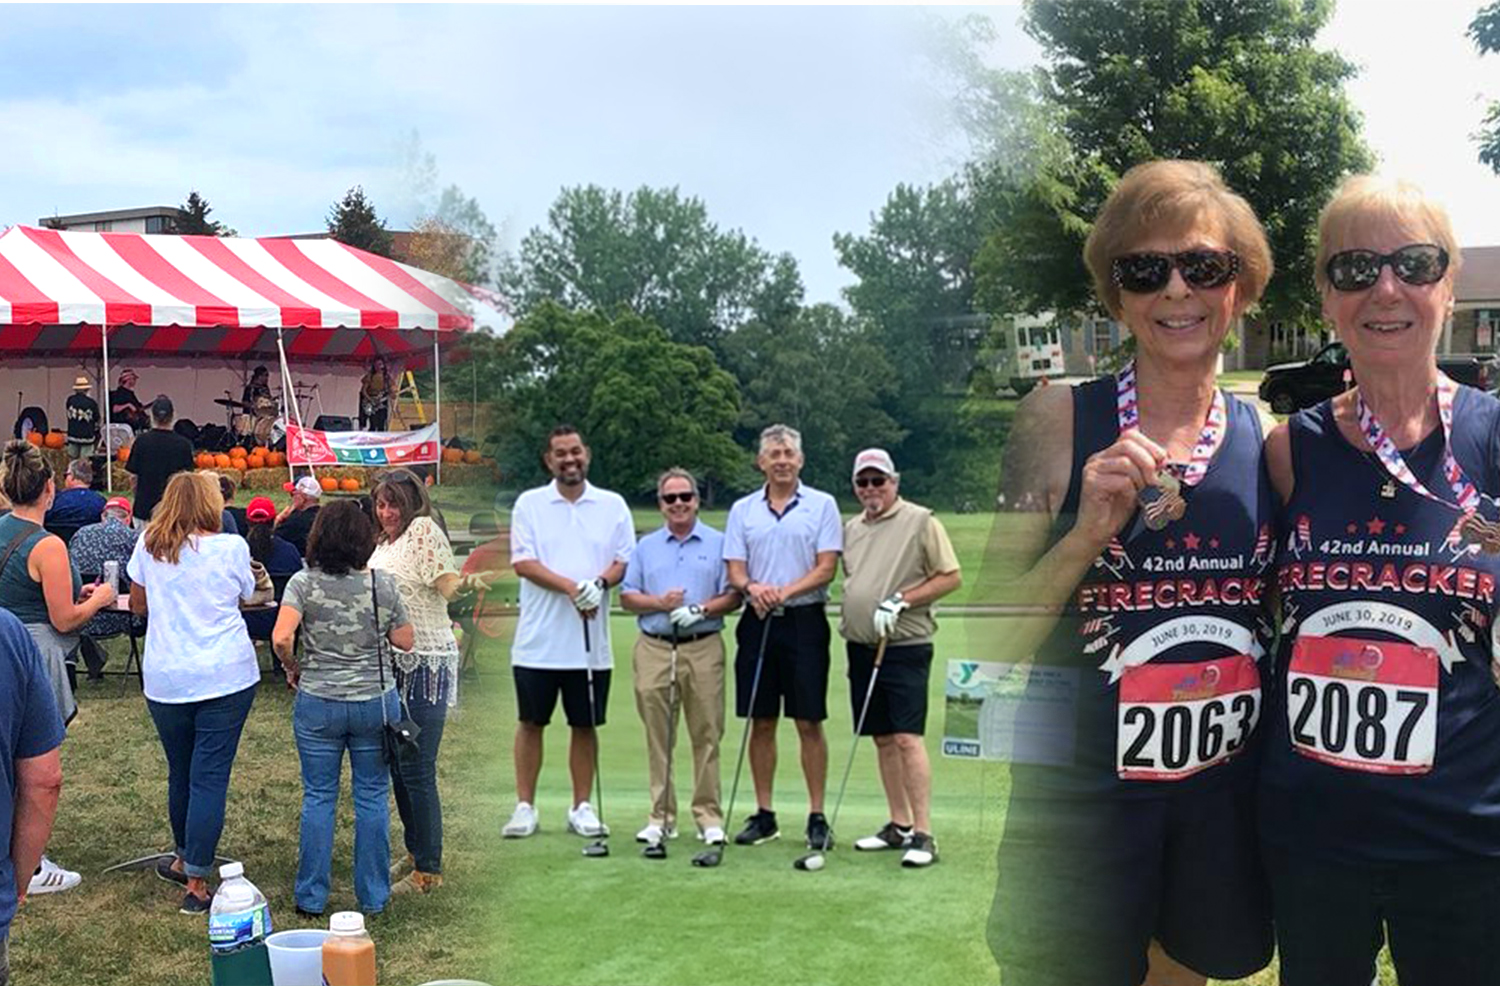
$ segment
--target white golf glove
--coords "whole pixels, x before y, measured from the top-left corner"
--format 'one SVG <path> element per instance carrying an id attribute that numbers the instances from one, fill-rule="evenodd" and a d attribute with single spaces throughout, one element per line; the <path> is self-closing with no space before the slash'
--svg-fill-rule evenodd
<path id="1" fill-rule="evenodd" d="M 674 626 L 680 629 L 685 629 L 705 619 L 706 613 L 703 606 L 694 604 L 675 608 L 670 612 L 669 617 Z"/>
<path id="2" fill-rule="evenodd" d="M 874 613 L 873 620 L 875 630 L 878 637 L 889 637 L 894 629 L 901 613 L 910 607 L 909 603 L 904 600 L 901 593 L 897 592 L 881 602 Z"/>
<path id="3" fill-rule="evenodd" d="M 606 586 L 602 577 L 597 579 L 580 581 L 575 588 L 575 593 L 573 600 L 576 608 L 581 612 L 585 612 L 598 609 L 606 595 Z"/>

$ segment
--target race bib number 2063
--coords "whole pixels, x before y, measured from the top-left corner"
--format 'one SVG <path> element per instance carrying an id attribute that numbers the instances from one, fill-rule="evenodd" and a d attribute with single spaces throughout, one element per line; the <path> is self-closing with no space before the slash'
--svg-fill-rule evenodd
<path id="1" fill-rule="evenodd" d="M 1296 639 L 1287 675 L 1287 698 L 1290 741 L 1299 754 L 1345 769 L 1394 774 L 1423 774 L 1431 770 L 1435 758 L 1439 656 L 1433 649 L 1397 642 L 1364 640 L 1348 637 L 1301 637 Z"/>
<path id="2" fill-rule="evenodd" d="M 1260 675 L 1253 658 L 1243 654 L 1205 662 L 1143 665 L 1125 670 L 1120 683 L 1117 728 L 1117 776 L 1125 780 L 1178 781 L 1230 758 L 1244 747 L 1258 721 L 1261 703 Z"/>

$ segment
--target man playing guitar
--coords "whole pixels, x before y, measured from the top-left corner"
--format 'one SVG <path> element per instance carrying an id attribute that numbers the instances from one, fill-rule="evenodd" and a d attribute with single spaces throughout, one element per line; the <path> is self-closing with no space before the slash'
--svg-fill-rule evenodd
<path id="1" fill-rule="evenodd" d="M 111 421 L 128 424 L 136 431 L 142 431 L 151 427 L 147 415 L 133 389 L 139 379 L 134 369 L 126 369 L 119 375 L 117 388 L 109 393 L 110 411 Z"/>
<path id="2" fill-rule="evenodd" d="M 362 431 L 386 431 L 390 406 L 396 392 L 396 378 L 388 371 L 385 360 L 377 357 L 370 365 L 369 369 L 362 379 L 360 393 L 359 426 Z"/>

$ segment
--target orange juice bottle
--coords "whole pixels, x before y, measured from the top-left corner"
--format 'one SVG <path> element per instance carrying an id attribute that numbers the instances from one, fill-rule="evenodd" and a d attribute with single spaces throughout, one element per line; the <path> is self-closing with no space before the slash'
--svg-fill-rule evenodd
<path id="1" fill-rule="evenodd" d="M 364 927 L 364 915 L 358 912 L 338 912 L 332 915 L 330 922 L 330 935 L 322 945 L 322 977 L 324 986 L 376 986 L 375 946 Z"/>

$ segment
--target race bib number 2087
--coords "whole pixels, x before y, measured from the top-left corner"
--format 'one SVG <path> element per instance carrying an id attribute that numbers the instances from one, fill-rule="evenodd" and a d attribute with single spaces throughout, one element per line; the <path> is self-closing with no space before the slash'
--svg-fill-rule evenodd
<path id="1" fill-rule="evenodd" d="M 1149 664 L 1126 669 L 1120 682 L 1116 744 L 1118 777 L 1125 780 L 1178 781 L 1226 760 L 1243 749 L 1258 721 L 1261 703 L 1260 674 L 1253 658 L 1242 654 L 1215 660 L 1192 663 Z"/>
<path id="2" fill-rule="evenodd" d="M 1296 639 L 1287 675 L 1288 720 L 1291 743 L 1299 754 L 1345 769 L 1394 774 L 1424 774 L 1431 770 L 1435 758 L 1438 693 L 1439 656 L 1433 649 L 1397 642 L 1364 640 L 1348 637 L 1303 637 Z"/>

